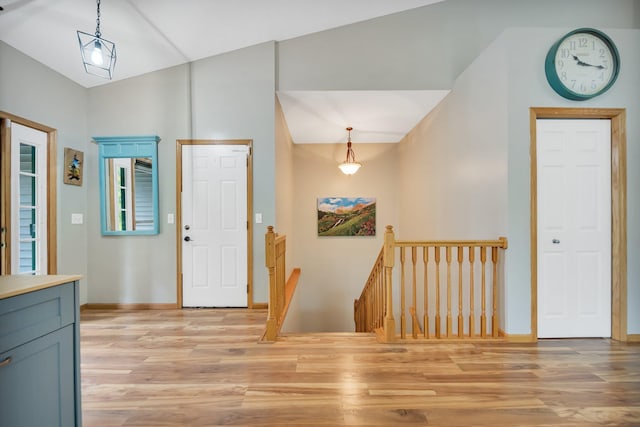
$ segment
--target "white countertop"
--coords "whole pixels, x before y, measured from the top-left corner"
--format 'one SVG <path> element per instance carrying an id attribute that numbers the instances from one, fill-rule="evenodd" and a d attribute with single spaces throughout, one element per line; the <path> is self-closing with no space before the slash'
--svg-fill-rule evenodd
<path id="1" fill-rule="evenodd" d="M 79 280 L 83 277 L 79 275 L 8 275 L 6 276 L 0 276 L 0 299 L 3 299 L 47 288 L 61 284 Z"/>

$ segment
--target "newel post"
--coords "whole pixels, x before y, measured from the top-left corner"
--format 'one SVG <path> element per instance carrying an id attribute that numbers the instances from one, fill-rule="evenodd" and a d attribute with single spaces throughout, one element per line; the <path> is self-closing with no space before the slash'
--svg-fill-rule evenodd
<path id="1" fill-rule="evenodd" d="M 269 341 L 275 341 L 277 333 L 276 296 L 276 279 L 275 274 L 276 266 L 275 241 L 276 235 L 274 232 L 273 226 L 268 226 L 268 230 L 265 236 L 265 264 L 268 270 L 269 282 L 268 319 L 267 317 L 265 339 Z"/>
<path id="2" fill-rule="evenodd" d="M 396 333 L 395 320 L 393 314 L 392 287 L 392 272 L 394 265 L 395 255 L 394 248 L 395 238 L 392 226 L 387 224 L 384 239 L 383 259 L 384 271 L 384 280 L 386 296 L 386 307 L 384 321 L 384 331 L 385 341 L 388 342 L 395 341 L 396 337 Z"/>

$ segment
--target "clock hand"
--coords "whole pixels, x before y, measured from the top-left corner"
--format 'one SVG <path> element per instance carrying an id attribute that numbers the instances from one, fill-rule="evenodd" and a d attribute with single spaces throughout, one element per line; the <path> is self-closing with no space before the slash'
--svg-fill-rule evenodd
<path id="1" fill-rule="evenodd" d="M 604 69 L 607 68 L 602 65 L 594 65 L 581 61 L 576 55 L 572 55 L 573 59 L 576 60 L 578 66 L 591 67 L 592 67 L 600 69 Z"/>

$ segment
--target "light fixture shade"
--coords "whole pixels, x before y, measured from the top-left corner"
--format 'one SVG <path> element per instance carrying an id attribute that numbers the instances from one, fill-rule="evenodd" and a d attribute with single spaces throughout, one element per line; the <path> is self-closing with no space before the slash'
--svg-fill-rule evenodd
<path id="1" fill-rule="evenodd" d="M 362 165 L 358 162 L 347 162 L 345 161 L 338 166 L 343 173 L 347 175 L 352 175 L 356 173 L 361 166 Z"/>
<path id="2" fill-rule="evenodd" d="M 110 41 L 93 34 L 89 34 L 81 31 L 77 31 L 78 39 L 84 67 L 86 72 L 110 80 L 112 79 L 116 61 L 116 48 L 114 43 Z"/>

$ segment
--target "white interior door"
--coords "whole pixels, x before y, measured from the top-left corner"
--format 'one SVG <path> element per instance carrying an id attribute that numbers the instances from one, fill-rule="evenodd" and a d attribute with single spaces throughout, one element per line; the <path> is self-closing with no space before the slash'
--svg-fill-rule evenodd
<path id="1" fill-rule="evenodd" d="M 537 166 L 538 288 L 538 338 L 572 337 L 610 337 L 611 330 L 611 133 L 609 120 L 572 120 L 542 119 L 537 121 Z"/>
<path id="2" fill-rule="evenodd" d="M 11 262 L 11 274 L 47 274 L 48 259 L 47 250 L 47 134 L 41 131 L 12 122 L 11 129 Z"/>
<path id="3" fill-rule="evenodd" d="M 247 163 L 248 147 L 235 145 L 182 145 L 182 261 L 183 283 L 183 307 L 246 307 L 248 282 L 247 263 Z"/>

